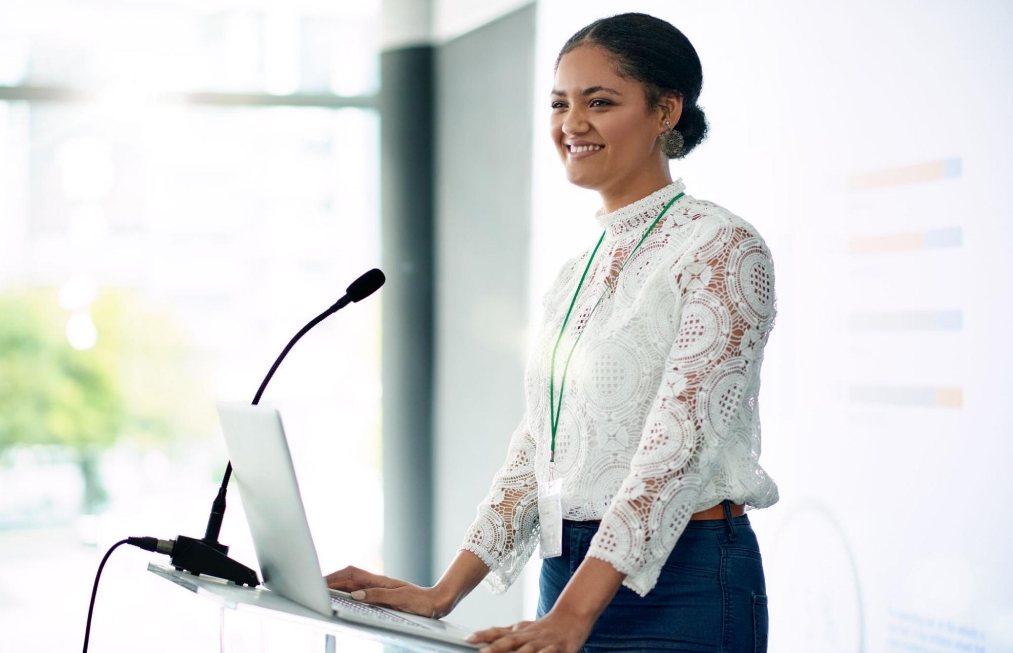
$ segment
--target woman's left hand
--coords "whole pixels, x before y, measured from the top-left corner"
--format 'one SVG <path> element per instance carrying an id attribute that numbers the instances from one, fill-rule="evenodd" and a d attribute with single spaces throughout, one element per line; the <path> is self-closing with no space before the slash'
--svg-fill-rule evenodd
<path id="1" fill-rule="evenodd" d="M 522 621 L 511 627 L 496 627 L 476 632 L 469 637 L 468 641 L 474 644 L 487 643 L 479 653 L 504 653 L 511 651 L 518 653 L 577 653 L 588 637 L 594 622 L 571 614 L 562 614 L 553 610 L 540 619 L 533 621 Z"/>

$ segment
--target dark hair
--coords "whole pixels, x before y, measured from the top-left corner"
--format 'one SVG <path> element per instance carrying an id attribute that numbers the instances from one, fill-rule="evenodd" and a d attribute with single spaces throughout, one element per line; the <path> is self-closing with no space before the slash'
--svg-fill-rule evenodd
<path id="1" fill-rule="evenodd" d="M 655 109 L 669 93 L 683 97 L 683 108 L 681 116 L 675 127 L 682 135 L 685 142 L 682 153 L 669 158 L 683 158 L 707 136 L 708 126 L 704 112 L 697 104 L 702 87 L 702 67 L 696 51 L 684 34 L 668 22 L 643 13 L 625 13 L 595 21 L 574 34 L 561 49 L 555 64 L 556 69 L 564 55 L 582 45 L 588 44 L 600 46 L 611 54 L 616 64 L 616 72 L 622 77 L 639 81 L 644 85 L 648 106 Z"/>

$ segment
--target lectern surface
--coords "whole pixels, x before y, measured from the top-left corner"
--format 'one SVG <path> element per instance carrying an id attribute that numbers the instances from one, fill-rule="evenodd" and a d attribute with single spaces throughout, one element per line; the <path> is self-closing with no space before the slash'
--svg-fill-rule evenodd
<path id="1" fill-rule="evenodd" d="M 251 588 L 204 576 L 198 576 L 166 566 L 149 563 L 147 570 L 180 586 L 232 610 L 255 612 L 262 616 L 300 623 L 314 629 L 351 636 L 382 643 L 385 651 L 410 653 L 461 652 L 474 653 L 474 648 L 424 639 L 327 617 L 306 608 L 263 587 Z"/>

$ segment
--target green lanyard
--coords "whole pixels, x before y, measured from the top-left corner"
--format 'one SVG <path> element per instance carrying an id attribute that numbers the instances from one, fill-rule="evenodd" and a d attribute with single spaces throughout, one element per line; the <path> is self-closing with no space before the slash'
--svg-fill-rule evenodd
<path id="1" fill-rule="evenodd" d="M 554 464 L 555 444 L 563 397 L 563 389 L 571 357 L 593 314 L 610 289 L 605 290 L 592 308 L 583 328 L 578 335 L 567 356 L 560 382 L 560 388 L 558 404 L 555 400 L 554 383 L 556 354 L 570 316 L 578 295 L 597 252 L 605 236 L 604 231 L 590 257 L 573 297 L 563 322 L 552 353 L 550 373 L 550 429 L 551 433 L 550 452 L 550 464 Z M 615 284 L 619 275 L 626 264 L 665 214 L 672 204 L 685 194 L 681 192 L 668 202 L 662 211 L 646 231 L 638 243 L 626 258 L 616 274 Z"/>

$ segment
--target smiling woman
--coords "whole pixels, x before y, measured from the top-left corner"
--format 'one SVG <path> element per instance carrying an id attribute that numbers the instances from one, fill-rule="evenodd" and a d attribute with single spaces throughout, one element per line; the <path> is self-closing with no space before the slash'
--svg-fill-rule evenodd
<path id="1" fill-rule="evenodd" d="M 695 104 L 702 86 L 702 69 L 694 49 L 682 33 L 666 22 L 648 17 L 646 21 L 632 16 L 626 20 L 598 21 L 576 33 L 562 49 L 556 63 L 556 78 L 551 101 L 551 133 L 571 184 L 602 192 L 606 211 L 612 211 L 650 193 L 661 182 L 672 183 L 666 158 L 683 158 L 706 136 L 707 124 L 702 110 Z"/>
<path id="2" fill-rule="evenodd" d="M 705 138 L 708 124 L 696 103 L 702 86 L 701 64 L 687 38 L 669 23 L 643 14 L 625 14 L 596 21 L 573 36 L 560 51 L 551 92 L 551 136 L 570 183 L 598 192 L 604 205 L 595 217 L 604 231 L 596 244 L 565 263 L 544 299 L 544 319 L 528 360 L 525 388 L 526 410 L 510 440 L 506 457 L 454 561 L 434 588 L 423 588 L 349 568 L 327 577 L 332 588 L 355 592 L 355 598 L 429 616 L 444 616 L 481 581 L 494 591 L 503 591 L 515 581 L 537 545 L 542 551 L 538 620 L 477 632 L 470 638 L 487 652 L 668 651 L 766 651 L 767 599 L 760 551 L 745 509 L 768 508 L 778 500 L 777 486 L 759 465 L 758 375 L 774 317 L 773 266 L 768 248 L 751 224 L 714 203 L 689 196 L 681 179 L 672 181 L 670 159 L 684 157 Z"/>
<path id="3" fill-rule="evenodd" d="M 669 93 L 651 107 L 641 82 L 619 75 L 615 68 L 613 55 L 601 46 L 586 45 L 574 49 L 561 59 L 556 74 L 556 86 L 552 92 L 551 132 L 569 181 L 575 185 L 602 192 L 606 210 L 611 212 L 672 181 L 659 138 L 666 130 L 666 125 L 678 120 L 682 110 L 682 97 Z"/>

